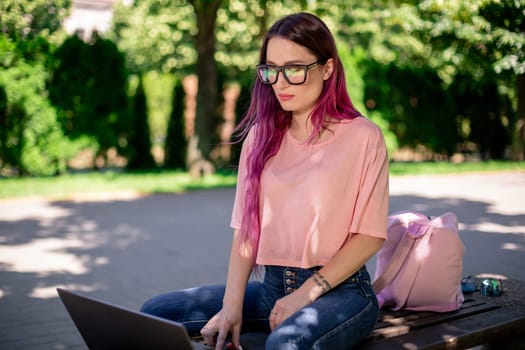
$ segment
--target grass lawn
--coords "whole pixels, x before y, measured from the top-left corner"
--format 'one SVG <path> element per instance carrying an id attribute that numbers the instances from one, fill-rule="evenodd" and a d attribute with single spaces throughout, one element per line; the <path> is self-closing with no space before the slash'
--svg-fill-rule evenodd
<path id="1" fill-rule="evenodd" d="M 180 171 L 123 172 L 119 171 L 106 171 L 102 172 L 94 172 L 70 174 L 52 177 L 0 178 L 0 198 L 9 198 L 39 196 L 61 199 L 67 198 L 77 194 L 102 192 L 129 191 L 147 194 L 152 193 L 175 193 L 200 189 L 234 186 L 236 182 L 236 175 L 232 172 L 222 172 L 200 179 L 192 179 L 187 173 Z M 525 171 L 525 162 L 478 162 L 454 164 L 442 162 L 401 163 L 397 162 L 390 165 L 390 176 L 461 173 L 472 172 L 519 171 Z"/>

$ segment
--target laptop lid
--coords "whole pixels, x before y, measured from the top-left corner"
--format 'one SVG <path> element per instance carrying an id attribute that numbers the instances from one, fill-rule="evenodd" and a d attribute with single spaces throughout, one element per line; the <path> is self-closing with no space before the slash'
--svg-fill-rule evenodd
<path id="1" fill-rule="evenodd" d="M 184 326 L 178 323 L 115 305 L 69 291 L 58 287 L 57 292 L 89 349 L 94 350 L 137 349 L 176 350 L 203 350 L 212 348 L 199 343 L 192 342 Z"/>

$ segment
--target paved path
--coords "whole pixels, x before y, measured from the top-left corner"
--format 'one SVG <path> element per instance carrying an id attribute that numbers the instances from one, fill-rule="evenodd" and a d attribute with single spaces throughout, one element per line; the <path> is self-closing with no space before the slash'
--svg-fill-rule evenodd
<path id="1" fill-rule="evenodd" d="M 225 279 L 231 233 L 229 219 L 234 189 L 219 189 L 176 195 L 135 196 L 126 192 L 117 197 L 48 202 L 42 199 L 0 200 L 0 349 L 86 349 L 55 292 L 56 287 L 61 286 L 80 291 L 92 296 L 135 309 L 147 298 L 164 291 L 210 283 L 222 283 Z M 508 281 L 525 281 L 525 172 L 488 174 L 396 177 L 391 178 L 391 210 L 416 209 L 431 215 L 439 215 L 449 210 L 457 213 L 461 223 L 461 236 L 467 250 L 464 262 L 464 274 L 500 276 Z M 372 260 L 368 267 L 373 272 L 374 268 Z"/>

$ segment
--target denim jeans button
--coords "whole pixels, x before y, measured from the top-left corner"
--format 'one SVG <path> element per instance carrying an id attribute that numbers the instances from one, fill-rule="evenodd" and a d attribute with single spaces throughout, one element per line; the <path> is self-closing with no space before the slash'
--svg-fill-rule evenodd
<path id="1" fill-rule="evenodd" d="M 291 287 L 287 287 L 286 290 L 287 293 L 291 293 L 295 291 L 295 289 Z"/>
<path id="2" fill-rule="evenodd" d="M 293 282 L 294 281 L 290 279 L 286 279 L 285 282 L 287 285 L 291 285 Z"/>

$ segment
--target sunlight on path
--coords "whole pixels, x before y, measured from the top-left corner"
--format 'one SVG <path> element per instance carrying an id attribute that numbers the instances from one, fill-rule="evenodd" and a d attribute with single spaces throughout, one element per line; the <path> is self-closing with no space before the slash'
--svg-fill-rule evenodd
<path id="1" fill-rule="evenodd" d="M 46 239 L 36 239 L 28 243 L 16 245 L 0 246 L 0 263 L 6 271 L 35 273 L 41 276 L 57 273 L 83 274 L 88 272 L 87 260 L 80 255 L 67 252 L 66 250 L 72 248 L 89 248 L 89 245 L 77 239 L 44 238 Z M 105 263 L 108 259 L 99 261 Z"/>

